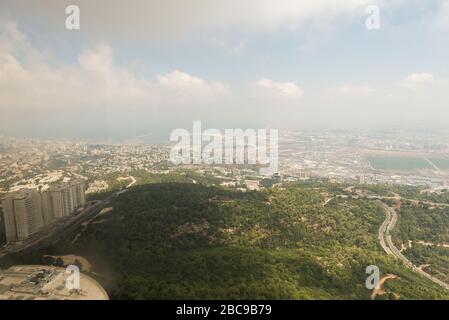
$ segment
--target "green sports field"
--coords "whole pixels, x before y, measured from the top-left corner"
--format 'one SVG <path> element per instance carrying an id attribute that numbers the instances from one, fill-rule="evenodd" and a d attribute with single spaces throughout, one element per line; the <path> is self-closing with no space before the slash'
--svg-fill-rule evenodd
<path id="1" fill-rule="evenodd" d="M 430 165 L 426 160 L 421 157 L 396 157 L 374 156 L 370 156 L 366 158 L 374 169 L 383 170 L 408 171 L 412 171 L 422 169 L 433 169 Z"/>
<path id="2" fill-rule="evenodd" d="M 449 170 L 449 159 L 445 158 L 429 158 L 429 160 L 433 162 L 439 169 L 444 170 Z"/>

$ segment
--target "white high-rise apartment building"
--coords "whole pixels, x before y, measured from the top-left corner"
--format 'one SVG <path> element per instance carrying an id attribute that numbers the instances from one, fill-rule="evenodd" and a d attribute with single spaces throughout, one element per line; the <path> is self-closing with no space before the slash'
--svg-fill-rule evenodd
<path id="1" fill-rule="evenodd" d="M 45 225 L 50 223 L 55 219 L 67 217 L 72 214 L 79 208 L 84 206 L 86 202 L 84 181 L 76 180 L 52 186 L 46 191 L 41 193 L 33 189 L 25 189 L 5 195 L 2 201 L 6 237 L 7 242 L 13 242 L 25 240 L 38 231 Z"/>
<path id="2" fill-rule="evenodd" d="M 6 238 L 7 242 L 21 241 L 25 240 L 41 229 L 44 223 L 40 194 L 35 190 L 29 189 L 25 189 L 13 193 L 7 194 L 2 200 L 2 204 L 4 215 L 4 219 Z"/>

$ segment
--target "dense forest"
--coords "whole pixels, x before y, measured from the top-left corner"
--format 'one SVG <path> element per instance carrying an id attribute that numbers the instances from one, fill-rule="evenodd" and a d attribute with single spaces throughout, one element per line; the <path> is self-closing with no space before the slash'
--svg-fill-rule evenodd
<path id="1" fill-rule="evenodd" d="M 399 214 L 398 224 L 393 233 L 394 239 L 398 247 L 404 247 L 403 253 L 417 266 L 422 266 L 425 271 L 439 278 L 444 281 L 449 282 L 449 207 L 434 207 L 423 204 L 418 204 L 402 203 L 401 207 L 397 210 Z"/>
<path id="2" fill-rule="evenodd" d="M 100 282 L 114 299 L 370 299 L 371 291 L 365 287 L 366 266 L 377 265 L 382 275 L 393 274 L 398 277 L 385 283 L 385 293 L 377 299 L 449 299 L 448 292 L 406 268 L 393 257 L 386 254 L 380 247 L 377 234 L 380 225 L 385 218 L 385 212 L 375 201 L 334 196 L 344 192 L 345 186 L 324 182 L 312 181 L 301 184 L 293 183 L 257 191 L 240 192 L 235 189 L 212 186 L 213 179 L 185 172 L 174 175 L 156 175 L 145 173 L 136 173 L 138 184 L 128 192 L 122 194 L 111 203 L 112 211 L 100 216 L 85 228 L 67 235 L 55 246 L 9 256 L 0 263 L 2 267 L 16 263 L 48 263 L 43 254 L 59 255 L 74 254 L 87 258 L 94 267 L 89 273 Z"/>
<path id="3" fill-rule="evenodd" d="M 440 243 L 449 243 L 449 208 L 433 208 L 428 205 L 415 205 L 408 203 L 402 203 L 401 207 L 398 211 L 400 218 L 394 234 L 398 240 L 404 243 L 409 240 L 416 241 L 420 241 Z"/>

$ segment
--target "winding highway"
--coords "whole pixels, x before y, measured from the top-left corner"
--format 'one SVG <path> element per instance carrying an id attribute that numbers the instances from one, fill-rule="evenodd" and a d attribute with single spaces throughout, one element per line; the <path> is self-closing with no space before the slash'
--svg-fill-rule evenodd
<path id="1" fill-rule="evenodd" d="M 379 238 L 380 244 L 386 253 L 394 256 L 398 259 L 402 261 L 404 265 L 412 270 L 417 273 L 423 276 L 444 288 L 449 290 L 449 284 L 446 283 L 431 275 L 419 268 L 414 265 L 408 258 L 403 255 L 393 243 L 391 235 L 391 232 L 394 228 L 397 222 L 398 216 L 395 210 L 379 200 L 378 201 L 383 207 L 386 213 L 386 218 L 379 229 Z"/>

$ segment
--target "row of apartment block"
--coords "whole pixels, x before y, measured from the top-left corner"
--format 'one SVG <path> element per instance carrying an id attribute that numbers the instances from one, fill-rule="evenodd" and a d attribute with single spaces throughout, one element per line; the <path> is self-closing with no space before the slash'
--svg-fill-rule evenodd
<path id="1" fill-rule="evenodd" d="M 13 242 L 23 241 L 27 239 L 32 235 L 42 229 L 42 227 L 51 223 L 56 219 L 66 217 L 72 214 L 79 208 L 84 206 L 86 201 L 85 192 L 85 185 L 83 181 L 71 181 L 52 186 L 47 190 L 41 193 L 35 189 L 23 189 L 15 192 L 9 193 L 3 197 L 2 202 L 6 239 L 8 243 Z"/>

